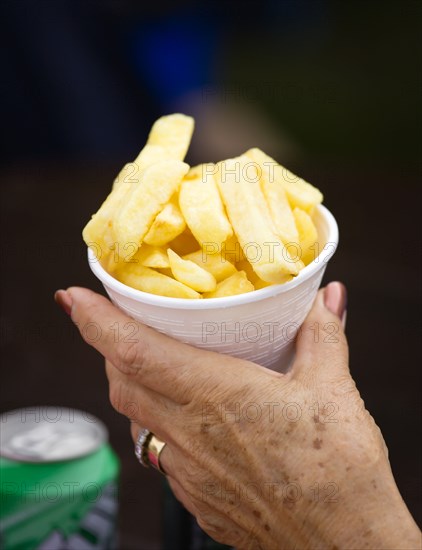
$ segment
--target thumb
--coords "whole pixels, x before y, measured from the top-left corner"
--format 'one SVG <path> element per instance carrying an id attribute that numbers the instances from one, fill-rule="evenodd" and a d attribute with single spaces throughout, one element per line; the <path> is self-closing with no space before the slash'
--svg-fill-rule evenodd
<path id="1" fill-rule="evenodd" d="M 332 282 L 319 291 L 311 310 L 304 322 L 299 332 L 296 345 L 296 357 L 292 369 L 292 376 L 300 378 L 318 378 L 319 383 L 327 381 L 349 372 L 348 367 L 348 346 L 344 331 L 344 325 L 346 310 L 347 292 L 345 286 L 338 282 Z"/>

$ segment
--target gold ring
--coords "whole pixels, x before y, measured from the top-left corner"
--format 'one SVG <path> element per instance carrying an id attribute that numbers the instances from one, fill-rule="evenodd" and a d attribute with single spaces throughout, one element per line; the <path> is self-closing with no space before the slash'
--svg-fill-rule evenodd
<path id="1" fill-rule="evenodd" d="M 136 442 L 135 447 L 135 454 L 138 460 L 144 467 L 148 467 L 148 459 L 146 451 L 147 444 L 152 435 L 152 434 L 147 428 L 142 428 L 139 432 Z"/>
<path id="2" fill-rule="evenodd" d="M 160 462 L 160 456 L 166 444 L 159 439 L 152 433 L 151 436 L 145 444 L 147 458 L 149 463 L 159 471 L 165 475 L 166 473 L 162 466 Z"/>

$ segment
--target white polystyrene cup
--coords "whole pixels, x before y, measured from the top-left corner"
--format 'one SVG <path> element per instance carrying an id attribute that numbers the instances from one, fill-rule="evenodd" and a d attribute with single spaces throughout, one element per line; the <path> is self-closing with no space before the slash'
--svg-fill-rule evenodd
<path id="1" fill-rule="evenodd" d="M 101 280 L 112 302 L 129 316 L 171 337 L 194 346 L 246 359 L 280 372 L 286 372 L 294 354 L 294 345 L 297 334 L 313 303 L 327 264 L 337 248 L 338 240 L 338 227 L 333 215 L 322 205 L 316 208 L 313 218 L 318 231 L 320 250 L 320 254 L 291 281 L 284 284 L 271 286 L 244 294 L 221 298 L 203 299 L 185 299 L 159 296 L 134 289 L 118 281 L 105 271 L 92 249 L 88 248 L 88 260 L 93 273 Z"/>

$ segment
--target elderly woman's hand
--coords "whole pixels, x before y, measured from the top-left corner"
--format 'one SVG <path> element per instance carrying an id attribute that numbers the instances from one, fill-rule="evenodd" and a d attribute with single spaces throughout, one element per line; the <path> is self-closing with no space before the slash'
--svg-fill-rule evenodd
<path id="1" fill-rule="evenodd" d="M 347 342 L 341 325 L 343 288 L 338 282 L 318 292 L 317 299 L 298 336 L 296 357 L 291 372 L 282 375 L 246 361 L 202 350 L 180 343 L 130 319 L 104 298 L 86 289 L 74 288 L 58 293 L 58 301 L 67 306 L 84 339 L 106 357 L 111 404 L 132 420 L 132 435 L 135 441 L 141 427 L 145 427 L 166 443 L 160 459 L 175 495 L 196 518 L 200 526 L 216 540 L 240 548 L 395 548 L 419 548 L 419 532 L 400 496 L 392 476 L 382 435 L 364 405 L 349 372 Z"/>

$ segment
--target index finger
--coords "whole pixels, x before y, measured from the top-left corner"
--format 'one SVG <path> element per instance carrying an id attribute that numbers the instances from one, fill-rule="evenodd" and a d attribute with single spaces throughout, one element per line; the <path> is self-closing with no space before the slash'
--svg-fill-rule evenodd
<path id="1" fill-rule="evenodd" d="M 127 316 L 104 297 L 87 289 L 76 287 L 72 287 L 66 290 L 72 301 L 71 316 L 84 340 L 98 351 L 124 374 L 134 378 L 134 383 L 139 383 L 180 403 L 188 403 L 198 388 L 206 388 L 212 373 L 213 384 L 224 371 L 217 353 L 197 349 L 160 333 Z"/>

